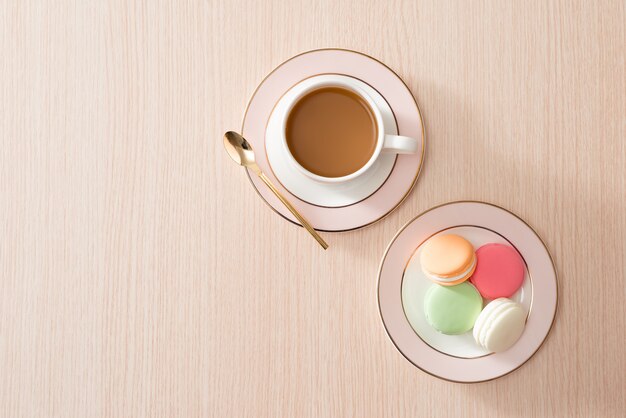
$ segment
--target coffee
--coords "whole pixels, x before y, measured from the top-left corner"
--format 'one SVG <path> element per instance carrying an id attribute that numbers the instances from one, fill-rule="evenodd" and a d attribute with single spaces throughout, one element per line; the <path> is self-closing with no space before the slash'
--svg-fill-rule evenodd
<path id="1" fill-rule="evenodd" d="M 323 177 L 342 177 L 357 171 L 369 161 L 375 150 L 377 144 L 378 130 L 375 116 L 367 103 L 360 96 L 349 90 L 337 87 L 324 87 L 313 91 L 302 97 L 293 107 L 288 117 L 286 127 L 286 139 L 290 152 L 297 162 L 308 171 Z"/>

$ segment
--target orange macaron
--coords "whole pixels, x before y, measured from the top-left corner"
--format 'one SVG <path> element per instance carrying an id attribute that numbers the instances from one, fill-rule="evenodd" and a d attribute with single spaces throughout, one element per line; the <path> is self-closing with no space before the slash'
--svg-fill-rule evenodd
<path id="1" fill-rule="evenodd" d="M 456 285 L 462 283 L 471 277 L 476 267 L 476 257 L 474 249 L 471 243 L 461 236 L 453 234 L 436 235 L 425 242 L 422 249 L 420 257 L 421 266 L 424 273 L 429 279 L 438 284 L 446 286 Z"/>

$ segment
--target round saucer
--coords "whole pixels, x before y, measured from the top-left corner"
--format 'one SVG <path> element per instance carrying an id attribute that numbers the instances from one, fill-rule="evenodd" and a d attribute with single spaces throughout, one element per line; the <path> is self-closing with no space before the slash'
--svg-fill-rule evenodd
<path id="1" fill-rule="evenodd" d="M 339 207 L 346 206 L 359 202 L 374 193 L 386 181 L 394 166 L 397 154 L 382 153 L 371 168 L 361 176 L 343 183 L 323 183 L 313 180 L 302 173 L 289 161 L 286 149 L 281 144 L 281 133 L 282 127 L 280 115 L 286 112 L 290 102 L 297 92 L 291 90 L 286 92 L 276 105 L 267 124 L 265 147 L 269 163 L 273 173 L 283 186 L 291 193 L 303 201 L 313 205 L 328 207 Z M 397 129 L 392 110 L 384 99 L 377 91 L 367 84 L 357 80 L 362 88 L 371 96 L 380 109 L 386 125 L 394 129 L 389 134 L 397 134 Z M 324 79 L 337 79 L 336 75 L 322 75 L 304 80 L 301 85 L 311 84 Z M 342 78 L 350 78 L 346 76 L 338 76 Z"/>
<path id="2" fill-rule="evenodd" d="M 520 218 L 504 209 L 490 204 L 472 201 L 459 201 L 437 206 L 419 215 L 401 228 L 389 245 L 382 259 L 378 277 L 378 301 L 381 318 L 386 331 L 394 345 L 409 361 L 422 370 L 434 376 L 451 381 L 469 383 L 491 380 L 507 374 L 522 366 L 540 347 L 549 333 L 556 313 L 557 299 L 557 281 L 555 268 L 548 250 L 534 230 Z M 520 253 L 526 265 L 530 287 L 525 283 L 522 292 L 530 291 L 529 300 L 523 295 L 518 295 L 529 310 L 524 332 L 514 346 L 502 353 L 469 353 L 454 345 L 463 342 L 455 338 L 435 340 L 423 333 L 419 326 L 412 322 L 415 318 L 411 312 L 406 312 L 402 293 L 407 291 L 405 282 L 416 274 L 415 269 L 418 263 L 411 262 L 413 255 L 429 237 L 453 228 L 463 228 L 463 235 L 475 244 L 497 237 L 481 232 L 482 239 L 477 234 L 479 229 L 496 234 Z"/>
<path id="3" fill-rule="evenodd" d="M 243 120 L 242 133 L 254 148 L 258 165 L 265 173 L 289 199 L 316 229 L 324 231 L 347 231 L 371 224 L 381 219 L 392 211 L 406 198 L 416 181 L 422 165 L 424 152 L 424 126 L 416 101 L 404 82 L 384 64 L 366 55 L 353 51 L 337 49 L 321 49 L 307 52 L 293 57 L 277 67 L 259 85 L 250 100 Z M 289 89 L 304 79 L 323 74 L 339 74 L 359 79 L 373 88 L 384 98 L 392 110 L 398 129 L 398 134 L 412 137 L 420 140 L 421 146 L 416 154 L 405 154 L 397 156 L 393 169 L 385 181 L 375 192 L 354 204 L 338 207 L 319 206 L 303 201 L 284 188 L 281 180 L 275 176 L 269 163 L 266 151 L 266 130 L 274 107 Z M 260 196 L 278 213 L 295 224 L 299 224 L 293 216 L 254 174 L 248 171 L 249 177 Z"/>

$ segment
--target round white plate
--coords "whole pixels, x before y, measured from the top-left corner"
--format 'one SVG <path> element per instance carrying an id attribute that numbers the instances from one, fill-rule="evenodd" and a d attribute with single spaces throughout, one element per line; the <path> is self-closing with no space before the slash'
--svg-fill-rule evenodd
<path id="1" fill-rule="evenodd" d="M 558 294 L 556 272 L 548 250 L 533 229 L 521 219 L 505 209 L 487 203 L 472 201 L 459 201 L 437 206 L 421 214 L 406 224 L 392 240 L 383 257 L 379 271 L 378 300 L 382 322 L 392 342 L 404 357 L 420 369 L 434 376 L 451 381 L 469 383 L 491 380 L 507 374 L 522 366 L 540 347 L 550 331 L 556 312 Z M 511 348 L 504 352 L 469 358 L 449 354 L 434 348 L 415 331 L 405 312 L 402 299 L 404 273 L 415 251 L 430 237 L 444 230 L 467 226 L 493 231 L 507 241 L 522 255 L 532 280 L 531 303 L 524 330 L 520 338 Z M 433 344 L 438 344 L 446 350 L 451 349 L 449 345 L 428 339 Z"/>
<path id="2" fill-rule="evenodd" d="M 432 348 L 450 356 L 465 358 L 474 358 L 492 354 L 475 342 L 471 330 L 463 334 L 457 335 L 447 335 L 439 332 L 427 322 L 424 312 L 424 297 L 427 290 L 435 284 L 423 274 L 420 262 L 420 255 L 424 245 L 420 245 L 408 264 L 404 274 L 402 285 L 402 302 L 407 319 L 418 336 Z M 433 235 L 448 234 L 457 234 L 468 240 L 476 250 L 483 245 L 490 243 L 498 243 L 512 246 L 510 242 L 500 235 L 492 231 L 480 227 L 468 226 L 450 228 L 440 231 Z M 522 287 L 510 298 L 522 305 L 528 315 L 532 302 L 532 281 L 525 264 L 525 276 Z M 483 308 L 490 300 L 483 299 Z"/>
<path id="3" fill-rule="evenodd" d="M 397 154 L 388 154 L 382 153 L 370 170 L 355 179 L 342 183 L 324 183 L 316 181 L 303 174 L 289 161 L 286 148 L 281 144 L 281 132 L 282 128 L 280 115 L 284 114 L 293 98 L 298 93 L 291 89 L 283 96 L 274 109 L 267 124 L 265 147 L 270 166 L 275 176 L 286 189 L 301 200 L 314 205 L 326 207 L 339 207 L 351 205 L 365 199 L 379 189 L 389 176 L 394 166 Z M 377 91 L 367 84 L 359 80 L 343 75 L 321 75 L 301 81 L 303 87 L 327 79 L 332 81 L 340 78 L 356 80 L 361 88 L 365 90 L 374 100 L 380 109 L 386 124 L 394 129 L 388 134 L 397 134 L 397 126 L 391 109 L 386 101 Z"/>
<path id="4" fill-rule="evenodd" d="M 242 133 L 255 150 L 255 157 L 260 168 L 311 224 L 316 229 L 322 231 L 349 231 L 370 225 L 382 219 L 398 207 L 408 195 L 416 181 L 422 166 L 425 146 L 424 126 L 416 100 L 402 79 L 384 64 L 366 55 L 353 51 L 337 49 L 322 49 L 303 53 L 289 59 L 272 71 L 261 83 L 253 94 L 247 107 L 242 126 Z M 305 79 L 324 74 L 343 74 L 364 82 L 381 94 L 392 109 L 399 135 L 416 138 L 421 143 L 417 154 L 397 155 L 393 169 L 384 183 L 373 193 L 357 203 L 340 207 L 328 207 L 310 204 L 294 196 L 278 181 L 269 164 L 265 148 L 267 124 L 275 106 L 290 88 Z M 297 223 L 296 219 L 263 182 L 249 169 L 248 174 L 256 191 L 272 209 L 291 222 Z"/>

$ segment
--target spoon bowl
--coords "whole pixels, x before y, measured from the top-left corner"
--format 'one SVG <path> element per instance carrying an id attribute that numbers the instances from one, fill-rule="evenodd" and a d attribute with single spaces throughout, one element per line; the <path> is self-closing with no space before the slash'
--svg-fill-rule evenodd
<path id="1" fill-rule="evenodd" d="M 229 131 L 224 134 L 223 142 L 224 140 L 224 146 L 228 154 L 237 164 L 248 167 L 256 164 L 254 152 L 250 143 L 241 135 L 233 131 Z"/>

